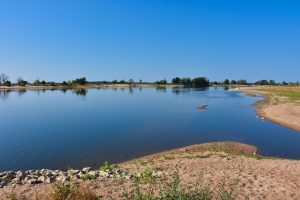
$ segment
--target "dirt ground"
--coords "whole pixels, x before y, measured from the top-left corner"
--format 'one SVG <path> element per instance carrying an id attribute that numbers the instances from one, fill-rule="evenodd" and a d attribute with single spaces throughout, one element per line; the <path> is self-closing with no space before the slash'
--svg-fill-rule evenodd
<path id="1" fill-rule="evenodd" d="M 201 178 L 203 185 L 207 185 L 214 190 L 217 190 L 224 179 L 230 185 L 238 176 L 240 180 L 237 187 L 238 195 L 238 199 L 276 199 L 280 200 L 285 199 L 300 199 L 300 161 L 279 159 L 267 158 L 262 157 L 256 154 L 257 150 L 254 146 L 231 142 L 221 142 L 219 143 L 211 143 L 196 145 L 152 155 L 118 164 L 118 167 L 128 169 L 132 174 L 137 174 L 146 170 L 158 171 L 162 173 L 161 177 L 156 178 L 157 185 L 161 187 L 161 182 L 165 182 L 171 179 L 176 170 L 181 180 L 181 185 L 187 188 L 192 188 L 195 183 Z M 94 192 L 105 199 L 124 199 L 123 195 L 125 191 L 131 191 L 135 183 L 134 180 L 99 180 L 94 180 L 80 183 L 89 187 Z M 38 185 L 26 185 L 18 186 L 14 188 L 8 187 L 0 189 L 0 199 L 6 199 L 7 195 L 13 192 L 17 194 L 21 194 L 26 196 L 30 199 L 42 199 L 51 192 L 52 184 L 40 184 Z"/>

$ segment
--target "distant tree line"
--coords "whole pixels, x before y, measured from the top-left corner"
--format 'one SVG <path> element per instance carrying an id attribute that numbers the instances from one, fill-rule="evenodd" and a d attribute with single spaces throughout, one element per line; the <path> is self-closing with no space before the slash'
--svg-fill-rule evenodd
<path id="1" fill-rule="evenodd" d="M 169 84 L 166 79 L 158 80 L 153 83 L 147 82 L 143 82 L 140 78 L 140 80 L 136 82 L 132 79 L 130 79 L 127 81 L 123 80 L 103 81 L 90 82 L 84 77 L 78 78 L 73 80 L 65 81 L 59 83 L 53 82 L 47 82 L 38 78 L 33 82 L 31 83 L 25 80 L 21 77 L 18 77 L 16 82 L 12 83 L 7 75 L 1 72 L 0 77 L 0 85 L 9 87 L 15 85 L 24 86 L 28 85 L 41 86 L 60 86 L 71 87 L 79 85 L 94 84 L 126 84 L 130 85 L 141 84 L 148 84 L 165 85 Z M 246 79 L 236 80 L 232 80 L 226 79 L 222 82 L 214 81 L 210 82 L 208 78 L 204 77 L 197 77 L 192 79 L 188 77 L 182 78 L 176 77 L 171 80 L 171 84 L 182 85 L 188 87 L 207 87 L 211 85 L 289 85 L 293 86 L 300 85 L 299 81 L 297 82 L 288 82 L 282 81 L 284 82 L 278 83 L 273 80 L 260 80 L 253 83 L 248 83 Z"/>
<path id="2" fill-rule="evenodd" d="M 190 78 L 182 78 L 176 77 L 172 79 L 172 83 L 174 84 L 178 84 L 186 86 L 190 86 L 203 87 L 208 87 L 209 85 L 209 80 L 205 77 L 197 77 L 192 79 Z"/>

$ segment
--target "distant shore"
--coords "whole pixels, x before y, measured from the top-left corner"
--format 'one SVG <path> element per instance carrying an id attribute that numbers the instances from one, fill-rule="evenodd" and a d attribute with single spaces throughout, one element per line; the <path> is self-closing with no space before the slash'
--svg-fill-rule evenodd
<path id="1" fill-rule="evenodd" d="M 167 85 L 155 84 L 150 83 L 148 84 L 96 84 L 76 85 L 72 86 L 66 85 L 67 86 L 62 85 L 52 86 L 48 85 L 44 86 L 28 85 L 24 86 L 20 86 L 16 85 L 8 87 L 6 86 L 0 86 L 0 90 L 38 90 L 57 89 L 83 89 L 102 88 L 127 88 L 134 87 L 132 88 L 151 87 L 173 87 L 177 86 L 177 87 L 182 86 L 184 85 L 166 84 Z"/>
<path id="2" fill-rule="evenodd" d="M 257 87 L 239 88 L 234 91 L 240 91 L 252 96 L 258 94 L 264 96 L 264 100 L 256 103 L 255 106 L 257 106 L 257 114 L 262 117 L 269 119 L 274 122 L 292 129 L 296 131 L 300 132 L 300 87 L 295 87 L 273 86 L 255 86 Z"/>

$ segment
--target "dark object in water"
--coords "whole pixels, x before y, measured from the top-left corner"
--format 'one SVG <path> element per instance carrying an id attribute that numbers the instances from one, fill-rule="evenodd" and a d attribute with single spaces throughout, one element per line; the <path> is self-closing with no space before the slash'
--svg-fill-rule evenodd
<path id="1" fill-rule="evenodd" d="M 200 109 L 207 109 L 208 105 L 202 105 L 196 108 Z"/>

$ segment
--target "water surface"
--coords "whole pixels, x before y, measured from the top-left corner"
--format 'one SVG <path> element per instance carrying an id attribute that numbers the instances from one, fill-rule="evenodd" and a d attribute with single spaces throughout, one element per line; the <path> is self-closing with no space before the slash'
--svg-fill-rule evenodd
<path id="1" fill-rule="evenodd" d="M 99 89 L 79 90 L 52 90 L 0 92 L 0 171 L 11 170 L 43 168 L 58 169 L 64 169 L 68 167 L 79 168 L 86 166 L 100 166 L 104 161 L 119 162 L 160 151 L 193 144 L 217 141 L 235 141 L 252 144 L 258 147 L 263 155 L 297 159 L 300 159 L 300 134 L 292 130 L 269 121 L 262 121 L 256 118 L 255 107 L 250 105 L 263 97 L 250 97 L 238 92 L 229 92 L 221 87 L 212 87 L 207 89 L 187 88 L 170 88 Z M 200 105 L 208 105 L 208 109 L 204 110 L 195 109 Z"/>

